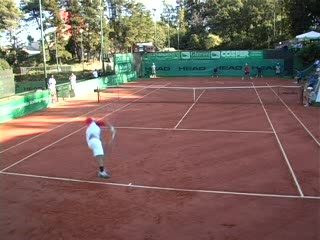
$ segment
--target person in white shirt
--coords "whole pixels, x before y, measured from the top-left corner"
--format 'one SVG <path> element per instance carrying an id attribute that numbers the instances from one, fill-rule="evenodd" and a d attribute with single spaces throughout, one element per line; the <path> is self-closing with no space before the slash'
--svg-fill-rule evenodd
<path id="1" fill-rule="evenodd" d="M 92 73 L 92 75 L 94 78 L 98 78 L 99 74 L 98 76 L 98 71 L 95 69 Z"/>
<path id="2" fill-rule="evenodd" d="M 152 78 L 156 78 L 156 67 L 155 63 L 153 63 L 151 68 L 152 72 Z"/>
<path id="3" fill-rule="evenodd" d="M 73 90 L 75 96 L 76 94 L 75 95 L 76 91 L 76 75 L 73 73 L 72 72 L 69 78 L 69 79 L 71 86 L 72 91 Z"/>
<path id="4" fill-rule="evenodd" d="M 56 100 L 56 81 L 53 74 L 52 76 L 51 74 L 51 76 L 48 81 L 48 87 L 51 97 L 52 102 L 53 104 Z"/>
<path id="5" fill-rule="evenodd" d="M 104 165 L 105 154 L 103 144 L 101 138 L 101 127 L 103 127 L 107 125 L 102 121 L 93 120 L 92 118 L 86 118 L 85 122 L 87 126 L 86 133 L 86 139 L 88 146 L 92 151 L 93 155 L 97 160 L 99 168 L 98 175 L 98 177 L 105 178 L 110 178 L 111 176 L 105 168 Z M 115 130 L 113 126 L 109 124 L 108 123 L 111 132 L 112 134 L 112 138 L 114 138 L 115 134 Z"/>

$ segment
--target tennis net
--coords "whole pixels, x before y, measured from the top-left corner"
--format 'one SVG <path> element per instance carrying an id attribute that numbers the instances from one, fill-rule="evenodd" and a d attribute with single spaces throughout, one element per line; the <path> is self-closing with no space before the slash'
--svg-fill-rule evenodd
<path id="1" fill-rule="evenodd" d="M 225 103 L 242 104 L 277 104 L 282 103 L 298 105 L 302 104 L 303 98 L 302 88 L 299 86 L 249 86 L 227 87 L 170 87 L 158 85 L 146 86 L 137 86 L 120 85 L 116 86 L 112 86 L 104 89 L 96 89 L 98 100 L 98 102 L 104 101 L 115 102 L 113 101 L 122 102 L 147 103 L 214 103 L 221 104 Z"/>

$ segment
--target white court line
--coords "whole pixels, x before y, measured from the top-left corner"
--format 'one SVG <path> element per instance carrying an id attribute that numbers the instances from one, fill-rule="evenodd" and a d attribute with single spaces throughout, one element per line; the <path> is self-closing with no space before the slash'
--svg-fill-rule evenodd
<path id="1" fill-rule="evenodd" d="M 316 138 L 303 123 L 296 115 L 289 107 L 282 99 L 274 90 L 274 89 L 271 88 L 271 89 L 274 93 L 280 100 L 283 104 L 296 119 L 301 125 L 305 130 L 313 139 L 317 144 L 319 147 L 320 145 L 320 143 Z M 271 86 L 268 83 L 266 84 L 269 86 Z"/>
<path id="2" fill-rule="evenodd" d="M 3 150 L 1 151 L 0 152 L 1 153 L 3 153 L 7 151 L 20 145 L 28 142 L 34 139 L 52 131 L 65 125 L 68 124 L 73 121 L 81 117 L 96 111 L 100 109 L 101 108 L 103 108 L 112 103 L 108 103 L 98 108 L 85 113 L 79 116 L 73 118 L 53 128 L 52 128 L 45 132 L 39 134 L 26 140 L 19 143 Z"/>
<path id="3" fill-rule="evenodd" d="M 250 133 L 267 134 L 274 134 L 273 131 L 258 131 L 240 130 L 225 130 L 207 129 L 194 129 L 176 128 L 161 128 L 143 127 L 115 127 L 115 128 L 120 129 L 124 129 L 143 130 L 151 130 L 176 131 L 189 131 L 208 132 L 220 132 L 239 133 Z"/>
<path id="4" fill-rule="evenodd" d="M 277 141 L 281 151 L 285 159 L 291 174 L 294 181 L 299 192 L 300 196 L 304 196 L 304 195 L 301 188 L 296 176 L 290 163 L 285 151 L 277 134 L 269 116 L 263 103 L 257 90 L 256 88 L 255 91 L 262 107 L 264 111 L 270 125 L 271 126 Z M 252 85 L 254 86 L 253 82 Z"/>
<path id="5" fill-rule="evenodd" d="M 46 146 L 31 154 L 21 159 L 5 168 L 0 171 L 0 173 L 5 171 L 14 166 L 20 163 L 42 151 L 63 140 L 69 137 L 86 128 L 86 126 L 83 127 L 71 133 L 64 137 L 63 137 L 56 141 Z M 124 108 L 132 104 L 140 99 L 145 97 L 152 93 L 153 92 L 157 90 L 152 90 L 154 91 L 150 92 L 142 97 L 132 102 L 128 103 L 125 105 L 115 110 L 110 113 L 107 114 L 100 118 L 99 119 L 99 120 L 104 118 L 114 113 L 119 111 Z"/>
<path id="6" fill-rule="evenodd" d="M 202 95 L 205 91 L 204 89 L 202 92 L 192 105 L 190 107 L 180 120 L 175 126 L 174 129 L 176 129 L 187 115 L 191 110 L 195 104 L 196 104 L 198 100 Z"/>
<path id="7" fill-rule="evenodd" d="M 57 126 L 45 132 L 39 134 L 26 140 L 19 143 L 3 150 L 1 151 L 0 152 L 1 153 L 3 153 L 7 151 L 20 145 L 28 142 L 32 140 L 50 132 L 72 122 L 77 119 L 91 113 L 96 111 L 109 105 L 113 103 L 109 103 L 102 105 L 102 106 L 90 111 L 83 114 L 79 116 L 73 118 L 64 123 Z M 144 89 L 142 89 L 135 92 L 133 93 L 137 93 L 143 90 Z"/>
<path id="8" fill-rule="evenodd" d="M 230 195 L 258 197 L 290 199 L 305 199 L 320 200 L 320 196 L 306 196 L 273 194 L 254 193 L 244 192 L 222 191 L 211 190 L 193 189 L 178 188 L 170 187 L 151 186 L 145 185 L 140 185 L 132 184 L 132 181 L 128 184 L 124 183 L 120 183 L 101 181 L 84 180 L 78 179 L 58 177 L 54 177 L 38 175 L 9 172 L 0 172 L 0 174 L 22 177 L 38 178 L 41 179 L 57 181 L 72 182 L 80 183 L 93 184 L 113 186 L 133 188 L 148 189 L 164 191 L 186 192 L 197 193 L 215 194 L 226 195 Z"/>

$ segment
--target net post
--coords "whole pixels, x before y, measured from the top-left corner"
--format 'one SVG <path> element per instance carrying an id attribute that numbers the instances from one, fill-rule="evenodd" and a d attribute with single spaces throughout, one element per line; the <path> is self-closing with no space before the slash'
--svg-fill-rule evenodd
<path id="1" fill-rule="evenodd" d="M 195 103 L 196 99 L 195 92 L 195 88 L 193 88 L 193 103 Z"/>
<path id="2" fill-rule="evenodd" d="M 98 99 L 97 100 L 99 104 L 100 102 L 100 93 L 99 88 L 98 86 L 96 90 L 97 92 L 97 97 Z"/>
<path id="3" fill-rule="evenodd" d="M 300 92 L 299 90 L 300 94 L 299 102 L 302 106 L 303 104 L 303 99 L 304 95 L 303 97 L 304 91 L 304 87 L 302 86 L 300 86 Z"/>

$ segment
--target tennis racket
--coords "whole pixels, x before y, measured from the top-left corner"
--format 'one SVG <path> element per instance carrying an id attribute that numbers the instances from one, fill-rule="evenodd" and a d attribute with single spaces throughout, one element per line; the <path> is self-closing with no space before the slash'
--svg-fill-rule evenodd
<path id="1" fill-rule="evenodd" d="M 111 154 L 115 140 L 116 136 L 116 130 L 113 125 L 112 125 L 109 123 L 107 123 L 108 126 L 110 130 L 111 134 L 111 136 L 107 146 L 107 149 L 109 153 L 109 155 Z"/>
<path id="2" fill-rule="evenodd" d="M 108 146 L 113 145 L 114 139 L 116 138 L 116 134 L 117 132 L 115 128 L 114 129 L 114 125 L 113 127 L 110 123 L 108 123 L 109 129 L 110 127 L 111 137 L 109 141 Z"/>

